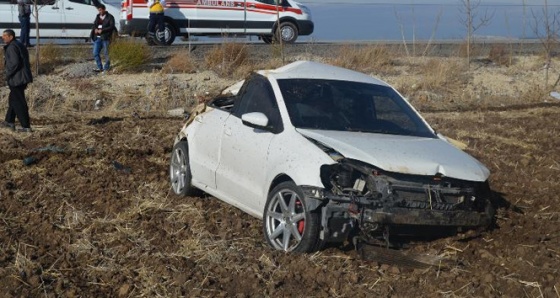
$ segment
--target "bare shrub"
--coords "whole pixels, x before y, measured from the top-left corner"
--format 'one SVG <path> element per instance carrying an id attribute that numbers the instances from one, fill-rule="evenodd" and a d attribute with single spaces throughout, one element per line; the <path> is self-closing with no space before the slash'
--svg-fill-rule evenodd
<path id="1" fill-rule="evenodd" d="M 423 68 L 423 72 L 419 79 L 418 87 L 423 90 L 434 92 L 442 91 L 449 92 L 454 92 L 459 89 L 467 83 L 468 83 L 467 69 L 464 64 L 462 64 L 457 61 L 434 58 L 428 60 Z"/>
<path id="2" fill-rule="evenodd" d="M 388 48 L 384 46 L 375 45 L 361 46 L 355 46 L 345 45 L 338 50 L 338 55 L 329 62 L 334 65 L 365 72 L 370 71 L 380 71 L 393 64 L 394 56 Z"/>
<path id="3" fill-rule="evenodd" d="M 549 97 L 547 90 L 541 85 L 537 83 L 531 85 L 526 89 L 521 91 L 520 95 L 519 96 L 520 101 L 525 104 L 530 103 L 538 103 L 542 102 Z"/>
<path id="4" fill-rule="evenodd" d="M 470 59 L 473 57 L 479 56 L 481 52 L 481 51 L 480 47 L 475 44 L 470 44 L 466 42 L 462 42 L 464 43 L 459 44 L 456 51 L 456 55 L 459 57 L 464 58 L 468 58 L 468 63 L 470 63 Z"/>
<path id="5" fill-rule="evenodd" d="M 60 65 L 63 60 L 62 58 L 64 57 L 63 50 L 60 46 L 50 43 L 43 45 L 41 45 L 39 53 L 39 74 L 48 74 L 52 72 L 56 67 Z M 35 60 L 35 55 L 30 55 L 30 62 L 33 73 L 37 73 L 36 69 L 37 65 L 34 60 Z"/>
<path id="6" fill-rule="evenodd" d="M 232 76 L 238 68 L 249 63 L 249 53 L 246 45 L 239 43 L 225 42 L 216 46 L 207 53 L 205 57 L 205 65 L 221 76 Z"/>
<path id="7" fill-rule="evenodd" d="M 109 54 L 114 68 L 120 71 L 131 71 L 139 69 L 149 61 L 152 55 L 150 48 L 143 42 L 132 39 L 125 38 L 121 38 L 112 43 L 109 49 Z"/>
<path id="8" fill-rule="evenodd" d="M 496 45 L 493 45 L 489 53 L 489 60 L 490 60 L 494 63 L 501 66 L 510 66 L 512 63 L 512 57 L 511 52 L 503 45 L 498 45 L 500 44 Z"/>
<path id="9" fill-rule="evenodd" d="M 184 50 L 177 50 L 171 54 L 171 56 L 168 60 L 163 67 L 163 71 L 167 73 L 192 73 L 196 71 L 196 64 L 193 58 L 190 53 Z"/>

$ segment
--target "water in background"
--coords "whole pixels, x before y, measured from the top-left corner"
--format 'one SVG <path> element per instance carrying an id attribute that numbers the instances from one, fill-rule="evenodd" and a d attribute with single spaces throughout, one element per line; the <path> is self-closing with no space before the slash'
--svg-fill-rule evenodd
<path id="1" fill-rule="evenodd" d="M 406 39 L 427 40 L 433 36 L 436 40 L 463 39 L 466 34 L 466 26 L 462 20 L 466 18 L 461 12 L 459 4 L 352 4 L 336 3 L 322 4 L 308 3 L 307 6 L 311 9 L 315 30 L 311 38 L 317 41 L 398 40 Z M 489 25 L 482 27 L 475 32 L 475 36 L 483 38 L 536 38 L 535 29 L 535 19 L 543 18 L 544 12 L 542 5 L 480 5 L 476 11 L 479 17 L 474 20 L 475 25 L 485 12 L 493 16 Z M 560 5 L 549 5 L 549 15 L 551 16 L 560 9 Z M 307 36 L 301 38 L 308 40 Z"/>

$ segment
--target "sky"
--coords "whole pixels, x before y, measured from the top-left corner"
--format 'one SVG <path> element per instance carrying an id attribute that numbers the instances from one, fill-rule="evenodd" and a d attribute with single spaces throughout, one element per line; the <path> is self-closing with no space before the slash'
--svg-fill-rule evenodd
<path id="1" fill-rule="evenodd" d="M 456 40 L 465 38 L 464 14 L 461 13 L 461 0 L 307 0 L 295 0 L 301 2 L 310 8 L 315 26 L 315 30 L 311 37 L 301 37 L 302 40 L 329 41 L 350 41 L 403 40 L 427 40 L 431 39 L 442 40 Z M 474 33 L 477 38 L 491 39 L 498 38 L 518 39 L 533 38 L 537 36 L 534 16 L 540 17 L 543 13 L 544 0 L 481 0 L 476 13 L 479 19 L 486 11 L 492 16 L 489 24 L 481 27 Z M 560 0 L 547 0 L 551 12 L 560 10 Z"/>

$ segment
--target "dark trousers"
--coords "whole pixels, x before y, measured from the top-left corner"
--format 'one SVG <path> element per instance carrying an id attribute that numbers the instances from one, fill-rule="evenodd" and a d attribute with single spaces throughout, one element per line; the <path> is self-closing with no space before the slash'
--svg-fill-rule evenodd
<path id="1" fill-rule="evenodd" d="M 164 36 L 163 37 L 165 28 L 164 23 L 164 13 L 150 13 L 149 16 L 149 20 L 148 31 L 151 38 L 157 37 L 156 38 L 161 42 L 163 42 L 165 37 Z M 157 24 L 157 29 L 160 33 L 159 36 L 156 36 L 156 26 Z"/>
<path id="2" fill-rule="evenodd" d="M 20 38 L 20 42 L 25 46 L 29 46 L 30 44 L 30 36 L 29 38 L 30 32 L 30 17 L 29 15 L 27 16 L 19 16 L 19 19 L 21 27 Z"/>
<path id="3" fill-rule="evenodd" d="M 22 127 L 26 128 L 30 128 L 30 119 L 29 115 L 28 106 L 25 97 L 25 90 L 28 85 L 23 85 L 21 86 L 13 87 L 9 87 L 10 91 L 9 98 L 9 104 L 5 119 L 6 122 L 11 123 L 15 123 L 16 115 Z"/>

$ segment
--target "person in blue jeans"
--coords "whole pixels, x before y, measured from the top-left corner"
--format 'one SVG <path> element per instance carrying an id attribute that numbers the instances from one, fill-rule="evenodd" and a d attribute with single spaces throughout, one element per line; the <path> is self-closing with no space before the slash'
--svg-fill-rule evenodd
<path id="1" fill-rule="evenodd" d="M 91 37 L 93 41 L 93 54 L 97 67 L 94 71 L 97 72 L 102 72 L 106 71 L 110 69 L 109 46 L 114 33 L 116 30 L 114 17 L 106 11 L 105 5 L 101 4 L 98 7 L 99 14 L 95 18 L 93 27 Z M 102 49 L 105 60 L 103 65 L 100 56 Z"/>
<path id="2" fill-rule="evenodd" d="M 18 8 L 18 13 L 19 21 L 21 26 L 20 37 L 20 42 L 26 47 L 32 47 L 30 43 L 30 24 L 31 6 L 29 0 L 17 0 Z"/>

